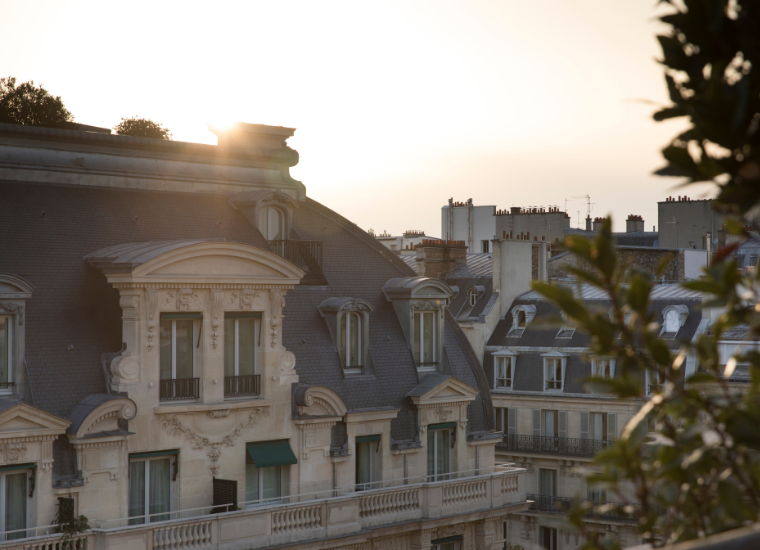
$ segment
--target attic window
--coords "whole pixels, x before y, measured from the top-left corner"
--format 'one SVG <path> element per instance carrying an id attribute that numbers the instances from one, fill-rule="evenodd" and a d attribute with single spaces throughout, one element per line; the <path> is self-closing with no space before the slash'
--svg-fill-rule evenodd
<path id="1" fill-rule="evenodd" d="M 660 337 L 664 339 L 675 339 L 680 329 L 684 324 L 688 316 L 689 311 L 687 306 L 683 305 L 672 305 L 666 307 L 663 311 L 663 324 Z"/>
<path id="2" fill-rule="evenodd" d="M 521 337 L 528 325 L 535 315 L 536 309 L 534 305 L 518 305 L 513 309 L 512 316 L 512 326 L 507 337 L 515 337 L 513 338 Z"/>
<path id="3" fill-rule="evenodd" d="M 517 355 L 509 351 L 500 351 L 494 354 L 494 391 L 511 391 L 514 386 L 514 380 L 515 366 Z"/>
<path id="4" fill-rule="evenodd" d="M 557 334 L 555 338 L 562 339 L 570 339 L 574 334 L 576 327 L 570 324 L 568 318 L 564 312 L 561 313 L 564 323 Z"/>
<path id="5" fill-rule="evenodd" d="M 566 370 L 567 357 L 561 353 L 557 352 L 550 352 L 542 356 L 544 365 L 543 371 L 544 385 L 545 392 L 562 392 L 564 384 L 564 377 Z"/>
<path id="6" fill-rule="evenodd" d="M 270 206 L 260 209 L 258 216 L 258 228 L 267 241 L 279 241 L 285 239 L 285 215 L 281 209 Z"/>
<path id="7" fill-rule="evenodd" d="M 414 357 L 418 368 L 435 368 L 437 365 L 436 342 L 437 322 L 437 312 L 431 311 L 414 311 Z"/>
<path id="8" fill-rule="evenodd" d="M 344 374 L 362 374 L 370 361 L 369 349 L 367 344 L 369 340 L 369 315 L 373 308 L 366 300 L 345 297 L 339 298 L 329 298 L 323 301 L 318 308 L 322 316 L 327 322 L 330 333 L 339 355 Z"/>
<path id="9" fill-rule="evenodd" d="M 340 350 L 345 368 L 358 368 L 362 366 L 361 352 L 362 348 L 362 319 L 359 313 L 353 312 L 347 312 L 342 316 L 341 323 Z"/>
<path id="10" fill-rule="evenodd" d="M 478 298 L 478 292 L 476 288 L 471 288 L 468 292 L 468 303 L 470 307 L 474 307 L 477 302 Z"/>

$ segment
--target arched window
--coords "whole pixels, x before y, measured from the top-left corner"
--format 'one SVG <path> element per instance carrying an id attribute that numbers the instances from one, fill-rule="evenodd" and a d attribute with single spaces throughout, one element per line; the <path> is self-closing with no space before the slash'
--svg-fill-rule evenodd
<path id="1" fill-rule="evenodd" d="M 526 315 L 525 311 L 521 310 L 517 310 L 517 314 L 516 329 L 522 329 L 526 328 Z"/>
<path id="2" fill-rule="evenodd" d="M 362 366 L 362 357 L 361 337 L 362 331 L 360 314 L 355 312 L 348 312 L 343 315 L 341 322 L 340 352 L 345 368 L 358 368 Z"/>
<path id="3" fill-rule="evenodd" d="M 283 213 L 280 209 L 273 207 L 265 207 L 259 212 L 258 221 L 258 227 L 264 237 L 269 241 L 274 241 L 285 240 L 285 217 Z"/>
<path id="4" fill-rule="evenodd" d="M 678 310 L 672 309 L 667 312 L 665 318 L 665 332 L 670 333 L 678 332 L 680 326 Z"/>
<path id="5" fill-rule="evenodd" d="M 474 307 L 477 301 L 478 297 L 478 293 L 477 289 L 473 288 L 471 288 L 468 292 L 468 302 L 470 307 Z"/>

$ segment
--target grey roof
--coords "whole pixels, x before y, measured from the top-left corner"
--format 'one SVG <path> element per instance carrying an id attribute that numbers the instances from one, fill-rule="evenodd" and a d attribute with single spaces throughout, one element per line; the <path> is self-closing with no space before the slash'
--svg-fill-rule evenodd
<path id="1" fill-rule="evenodd" d="M 492 253 L 469 253 L 466 255 L 467 263 L 458 267 L 447 274 L 447 278 L 478 278 L 483 277 L 492 278 Z M 416 255 L 411 254 L 403 255 L 398 256 L 411 268 L 416 271 L 417 266 Z"/>
<path id="2" fill-rule="evenodd" d="M 107 247 L 84 256 L 90 263 L 103 269 L 134 268 L 166 252 L 194 244 L 209 241 L 201 239 L 194 240 L 181 240 L 146 242 L 120 244 Z"/>
<path id="3" fill-rule="evenodd" d="M 93 394 L 85 397 L 76 405 L 68 415 L 68 419 L 71 423 L 66 433 L 75 434 L 89 414 L 102 405 L 112 400 L 129 399 L 122 396 L 107 394 Z M 114 432 L 108 432 L 107 435 L 114 435 Z"/>
<path id="4" fill-rule="evenodd" d="M 652 300 L 669 299 L 702 300 L 702 295 L 700 292 L 686 289 L 677 284 L 662 284 L 654 286 L 650 295 Z M 606 300 L 607 296 L 605 292 L 598 288 L 588 284 L 581 284 L 581 296 L 583 300 Z M 520 296 L 518 299 L 526 301 L 540 301 L 544 300 L 542 295 L 534 291 L 530 291 Z M 572 288 L 578 297 L 578 285 L 571 283 L 567 285 Z"/>
<path id="5" fill-rule="evenodd" d="M 417 263 L 416 260 L 416 254 L 404 254 L 399 256 L 402 261 L 409 267 L 416 272 Z"/>
<path id="6" fill-rule="evenodd" d="M 438 373 L 432 373 L 426 375 L 415 388 L 409 391 L 406 395 L 408 397 L 421 397 L 434 388 L 438 386 L 450 378 L 451 376 Z"/>
<path id="7" fill-rule="evenodd" d="M 638 231 L 639 232 L 623 233 L 614 233 L 614 236 L 619 246 L 657 247 L 659 234 L 658 232 L 654 232 Z"/>

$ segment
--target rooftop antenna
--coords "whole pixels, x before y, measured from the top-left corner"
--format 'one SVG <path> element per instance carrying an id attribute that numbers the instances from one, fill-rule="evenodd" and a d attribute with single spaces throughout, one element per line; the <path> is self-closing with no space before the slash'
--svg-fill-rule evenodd
<path id="1" fill-rule="evenodd" d="M 587 205 L 587 217 L 590 217 L 590 212 L 591 214 L 592 207 L 595 203 L 590 203 L 590 195 L 587 194 L 582 196 L 574 196 L 565 198 L 565 212 L 567 212 L 567 205 L 568 201 L 571 201 L 577 199 L 586 199 Z"/>

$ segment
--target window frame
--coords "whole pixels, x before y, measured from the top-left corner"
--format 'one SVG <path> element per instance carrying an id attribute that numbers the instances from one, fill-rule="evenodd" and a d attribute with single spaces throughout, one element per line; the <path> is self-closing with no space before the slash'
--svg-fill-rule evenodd
<path id="1" fill-rule="evenodd" d="M 504 354 L 500 355 L 494 355 L 494 390 L 497 391 L 504 392 L 513 391 L 514 385 L 515 363 L 516 355 L 509 355 Z M 506 363 L 506 368 L 509 372 L 509 376 L 503 378 L 499 376 L 502 362 Z M 502 386 L 498 384 L 502 380 L 507 380 L 507 385 Z"/>
<path id="2" fill-rule="evenodd" d="M 284 498 L 283 492 L 284 483 L 283 466 L 269 466 L 264 468 L 260 468 L 252 463 L 246 462 L 246 466 L 250 465 L 255 468 L 258 478 L 258 499 L 254 501 L 245 500 L 245 508 L 248 509 L 260 507 L 282 502 Z M 279 489 L 278 487 L 279 496 L 275 499 L 263 499 L 263 492 L 264 491 L 263 480 L 264 470 L 268 468 L 279 468 Z M 246 476 L 245 480 L 246 486 L 244 490 L 246 498 L 247 500 L 247 489 L 248 473 L 246 470 Z"/>
<path id="3" fill-rule="evenodd" d="M 25 506 L 24 511 L 26 525 L 20 537 L 9 538 L 4 534 L 0 537 L 0 541 L 5 542 L 26 538 L 28 534 L 30 515 L 30 500 L 29 496 L 30 476 L 34 476 L 34 469 L 22 467 L 20 468 L 0 472 L 0 532 L 4 533 L 6 530 L 6 514 L 7 486 L 6 477 L 9 475 L 25 474 L 24 493 L 23 492 Z"/>
<path id="4" fill-rule="evenodd" d="M 417 345 L 415 339 L 418 314 L 420 321 L 420 328 L 419 333 L 420 337 L 419 344 L 419 351 L 416 353 L 417 369 L 435 371 L 439 365 L 438 356 L 438 317 L 438 311 L 426 309 L 413 310 L 413 326 L 412 330 L 413 338 L 413 347 Z M 431 329 L 432 339 L 431 352 L 433 356 L 431 361 L 427 361 L 423 360 L 423 350 L 425 342 L 423 338 L 425 325 L 424 316 L 428 314 L 431 316 L 432 322 L 432 331 Z"/>
<path id="5" fill-rule="evenodd" d="M 15 316 L 11 315 L 0 315 L 0 319 L 4 319 L 7 324 L 7 356 L 8 380 L 5 387 L 0 386 L 0 395 L 9 395 L 13 393 L 13 386 L 15 385 L 14 376 L 13 348 L 14 334 L 14 328 L 13 328 Z"/>
<path id="6" fill-rule="evenodd" d="M 374 489 L 378 482 L 376 469 L 377 465 L 377 459 L 376 455 L 380 452 L 381 439 L 374 439 L 376 440 L 355 441 L 356 454 L 355 467 L 355 491 L 362 491 Z M 359 445 L 367 445 L 362 448 L 368 448 L 369 458 L 369 480 L 364 482 L 359 483 Z M 373 448 L 373 443 L 377 445 Z"/>
<path id="7" fill-rule="evenodd" d="M 341 316 L 339 322 L 339 329 L 338 342 L 340 347 L 342 337 L 345 333 L 345 340 L 342 352 L 343 369 L 347 373 L 361 373 L 364 366 L 364 315 L 357 311 L 345 311 Z M 350 349 L 350 334 L 351 324 L 350 319 L 354 316 L 358 323 L 358 328 L 357 332 L 358 336 L 357 353 L 359 365 L 349 365 Z M 341 351 L 339 346 L 339 352 Z"/>
<path id="8" fill-rule="evenodd" d="M 564 380 L 566 372 L 566 362 L 567 358 L 565 355 L 557 354 L 548 354 L 542 356 L 543 360 L 543 391 L 547 393 L 560 393 L 564 391 Z M 554 361 L 559 361 L 560 375 L 559 379 L 553 378 L 551 381 L 556 387 L 549 388 L 550 381 L 549 376 L 550 368 L 550 364 Z M 554 373 L 556 374 L 556 369 L 554 369 Z"/>
<path id="9" fill-rule="evenodd" d="M 234 337 L 233 346 L 234 350 L 233 369 L 233 376 L 240 376 L 239 371 L 239 322 L 241 318 L 237 317 L 227 317 L 225 314 L 225 321 L 230 320 L 234 321 Z M 260 316 L 251 315 L 249 318 L 255 319 L 255 326 L 254 324 L 256 334 L 254 337 L 254 370 L 253 375 L 258 374 L 259 366 L 258 353 L 259 355 L 259 338 L 261 330 L 261 322 L 262 320 Z"/>
<path id="10" fill-rule="evenodd" d="M 479 293 L 477 289 L 473 287 L 468 290 L 468 304 L 470 308 L 474 307 L 477 303 L 479 297 Z"/>
<path id="11" fill-rule="evenodd" d="M 174 485 L 178 463 L 177 465 L 178 454 L 160 454 L 160 452 L 153 456 L 129 456 L 127 467 L 129 478 L 129 471 L 132 463 L 143 462 L 149 463 L 155 461 L 169 459 L 169 511 L 160 513 L 171 516 L 174 506 Z M 145 514 L 138 516 L 128 516 L 129 525 L 148 525 L 155 522 L 166 521 L 162 519 L 158 520 L 151 520 L 149 509 L 150 499 L 150 466 L 148 465 L 145 470 L 144 507 Z M 129 482 L 127 482 L 127 513 L 129 513 Z M 132 520 L 141 520 L 143 523 L 132 523 Z"/>
<path id="12" fill-rule="evenodd" d="M 428 445 L 432 438 L 433 446 L 432 453 L 433 461 L 432 468 L 433 474 L 429 473 L 431 468 L 429 461 L 430 455 L 430 449 L 427 450 L 428 465 L 427 466 L 428 471 L 427 480 L 429 482 L 445 481 L 452 479 L 452 448 L 455 443 L 455 438 L 456 428 L 440 428 L 436 429 L 428 429 Z M 449 443 L 446 450 L 447 455 L 447 471 L 442 473 L 438 473 L 438 451 L 439 439 L 435 432 L 449 432 Z"/>
<path id="13" fill-rule="evenodd" d="M 288 240 L 286 235 L 287 227 L 287 215 L 285 211 L 275 206 L 267 205 L 260 209 L 257 215 L 259 221 L 258 228 L 267 242 L 274 241 L 281 241 Z M 280 215 L 280 225 L 279 229 L 281 238 L 279 239 L 270 236 L 271 223 L 270 220 L 270 212 L 275 211 Z M 265 229 L 261 229 L 263 224 Z"/>
<path id="14" fill-rule="evenodd" d="M 614 358 L 606 357 L 593 357 L 592 360 L 592 376 L 600 377 L 606 380 L 611 379 L 615 377 L 615 366 L 616 362 Z M 599 375 L 599 363 L 605 364 L 605 362 L 609 364 L 610 376 L 606 376 L 603 371 L 601 375 Z"/>
<path id="15" fill-rule="evenodd" d="M 200 342 L 200 334 L 203 318 L 197 318 L 187 319 L 193 321 L 192 336 L 192 343 L 191 347 L 192 351 L 192 378 L 198 378 L 197 366 L 198 360 L 198 350 Z M 171 370 L 172 376 L 169 380 L 177 380 L 176 371 L 176 350 L 177 346 L 176 333 L 176 320 L 183 320 L 170 317 L 160 317 L 159 324 L 163 321 L 171 321 L 171 342 L 172 346 L 171 353 Z M 159 355 L 159 377 L 161 372 L 160 355 Z M 159 328 L 159 346 L 160 344 L 160 326 Z"/>

